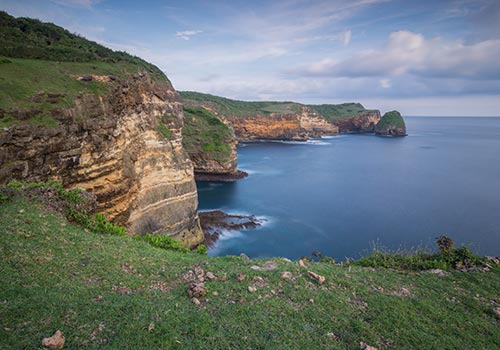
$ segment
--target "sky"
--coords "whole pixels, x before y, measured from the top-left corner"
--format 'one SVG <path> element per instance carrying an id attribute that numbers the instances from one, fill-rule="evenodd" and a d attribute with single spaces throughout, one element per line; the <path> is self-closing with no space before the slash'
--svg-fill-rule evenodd
<path id="1" fill-rule="evenodd" d="M 360 102 L 366 107 L 385 111 L 397 109 L 404 115 L 500 116 L 500 0 L 267 0 L 141 0 L 0 0 L 0 8 L 14 16 L 31 17 L 54 23 L 113 49 L 125 51 L 143 58 L 161 68 L 168 76 L 177 90 L 190 90 L 243 100 L 263 100 L 294 101 L 311 104 L 351 102 Z"/>

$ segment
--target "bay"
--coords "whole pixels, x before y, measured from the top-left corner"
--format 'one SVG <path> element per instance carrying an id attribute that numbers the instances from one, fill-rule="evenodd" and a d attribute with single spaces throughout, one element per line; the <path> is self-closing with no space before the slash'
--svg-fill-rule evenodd
<path id="1" fill-rule="evenodd" d="M 249 172 L 249 178 L 232 183 L 198 182 L 200 210 L 220 209 L 232 213 L 253 214 L 266 220 L 262 227 L 250 230 L 226 232 L 209 252 L 211 256 L 247 254 L 251 257 L 266 257 L 279 256 L 295 259 L 317 251 L 340 260 L 347 258 L 358 258 L 369 253 L 375 246 L 393 251 L 412 251 L 416 249 L 433 249 L 436 236 L 443 234 L 455 240 L 458 245 L 467 243 L 477 254 L 500 255 L 500 118 L 459 117 L 405 117 L 409 137 L 391 138 L 365 134 L 348 134 L 301 143 L 295 142 L 258 142 L 241 144 L 238 149 L 239 167 Z"/>

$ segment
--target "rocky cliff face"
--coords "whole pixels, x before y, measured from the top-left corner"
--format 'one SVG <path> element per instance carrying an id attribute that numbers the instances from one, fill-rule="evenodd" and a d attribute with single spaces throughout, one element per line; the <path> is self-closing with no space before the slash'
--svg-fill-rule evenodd
<path id="1" fill-rule="evenodd" d="M 318 138 L 322 136 L 330 136 L 339 134 L 339 129 L 337 126 L 330 123 L 322 117 L 319 113 L 308 107 L 303 106 L 300 118 L 300 125 L 307 133 L 309 137 Z"/>
<path id="2" fill-rule="evenodd" d="M 61 110 L 56 117 L 61 124 L 54 128 L 29 125 L 18 125 L 0 131 L 0 182 L 5 182 L 12 178 L 31 180 L 57 179 L 69 188 L 82 188 L 96 194 L 99 204 L 98 210 L 112 220 L 127 225 L 129 234 L 166 233 L 191 245 L 199 244 L 203 239 L 197 214 L 197 195 L 192 165 L 182 145 L 183 110 L 177 94 L 168 81 L 153 81 L 147 73 L 140 73 L 121 80 L 109 77 L 84 77 L 88 80 L 99 79 L 109 85 L 109 94 L 105 96 L 86 94 L 80 95 L 76 100 L 73 107 Z"/>
<path id="3" fill-rule="evenodd" d="M 263 115 L 259 114 L 246 116 L 225 116 L 224 120 L 230 123 L 234 130 L 236 137 L 240 141 L 245 141 L 261 139 L 274 140 L 288 140 L 305 141 L 308 137 L 307 131 L 301 126 L 299 114 L 286 114 L 272 113 L 268 115 Z"/>
<path id="4" fill-rule="evenodd" d="M 332 124 L 338 127 L 340 132 L 348 132 L 367 133 L 371 133 L 375 132 L 375 127 L 380 120 L 381 119 L 379 111 L 370 111 L 368 112 L 359 114 L 354 116 L 341 119 L 336 119 L 332 120 Z"/>

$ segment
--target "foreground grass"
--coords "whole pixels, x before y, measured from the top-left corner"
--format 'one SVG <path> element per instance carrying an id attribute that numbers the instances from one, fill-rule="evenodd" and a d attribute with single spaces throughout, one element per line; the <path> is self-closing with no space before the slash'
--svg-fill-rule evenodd
<path id="1" fill-rule="evenodd" d="M 117 236 L 93 234 L 69 223 L 59 214 L 45 210 L 20 198 L 0 205 L 0 344 L 2 349 L 31 349 L 40 347 L 41 339 L 60 329 L 66 337 L 65 349 L 97 348 L 104 349 L 358 349 L 360 340 L 382 349 L 498 349 L 500 345 L 500 322 L 491 310 L 500 303 L 500 272 L 497 267 L 488 273 L 467 273 L 453 272 L 443 277 L 426 273 L 309 263 L 306 269 L 282 259 L 274 259 L 278 268 L 268 271 L 251 269 L 252 264 L 263 266 L 267 261 L 253 260 L 248 262 L 238 257 L 216 258 L 161 250 L 142 242 Z M 189 300 L 186 293 L 187 284 L 180 275 L 195 266 L 214 273 L 219 279 L 205 283 L 209 293 L 199 306 Z M 326 282 L 320 286 L 307 277 L 307 269 L 326 276 Z M 247 289 L 257 276 L 264 280 L 252 294 Z M 291 271 L 293 279 L 281 278 L 283 271 Z M 247 277 L 239 283 L 236 276 L 242 272 Z"/>

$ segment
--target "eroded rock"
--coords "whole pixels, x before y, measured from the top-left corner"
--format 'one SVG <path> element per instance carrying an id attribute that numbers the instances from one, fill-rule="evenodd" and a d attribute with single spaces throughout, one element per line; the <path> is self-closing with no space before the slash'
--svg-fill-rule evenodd
<path id="1" fill-rule="evenodd" d="M 46 338 L 45 337 L 42 341 L 42 346 L 47 347 L 51 349 L 58 350 L 63 349 L 65 342 L 65 338 L 60 330 L 57 330 L 53 336 Z"/>

